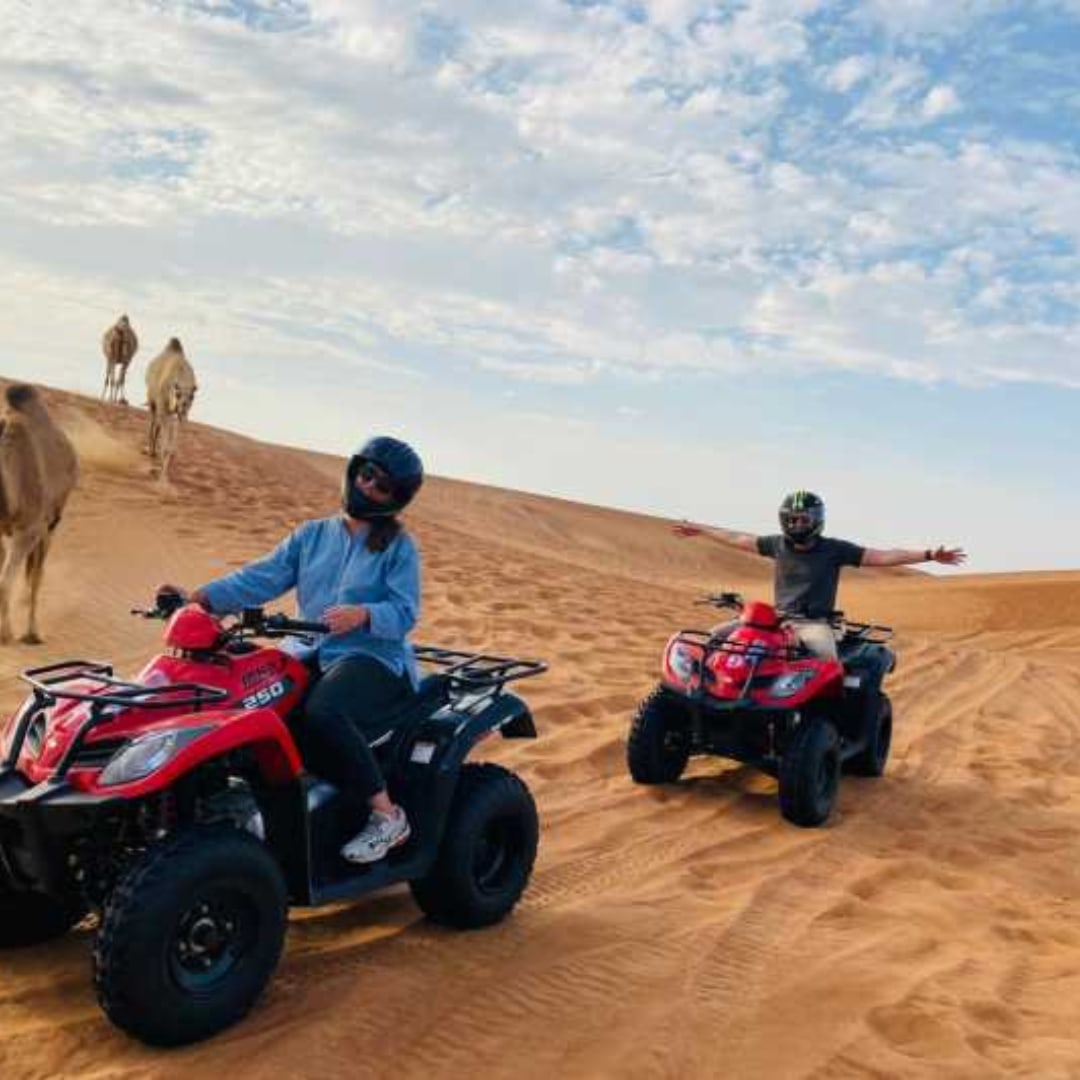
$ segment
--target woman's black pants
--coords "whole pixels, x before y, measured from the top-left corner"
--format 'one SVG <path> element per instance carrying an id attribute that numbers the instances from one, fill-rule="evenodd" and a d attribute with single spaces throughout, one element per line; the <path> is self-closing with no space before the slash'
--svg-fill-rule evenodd
<path id="1" fill-rule="evenodd" d="M 370 745 L 394 726 L 385 719 L 386 713 L 409 698 L 413 692 L 408 676 L 395 674 L 381 662 L 369 656 L 348 656 L 335 662 L 318 677 L 305 703 L 301 739 L 306 765 L 315 773 L 334 783 L 346 796 L 365 803 L 386 786 Z"/>

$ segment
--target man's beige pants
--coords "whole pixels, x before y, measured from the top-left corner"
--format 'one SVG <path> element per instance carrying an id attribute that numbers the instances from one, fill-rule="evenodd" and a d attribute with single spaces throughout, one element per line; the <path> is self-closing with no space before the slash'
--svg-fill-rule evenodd
<path id="1" fill-rule="evenodd" d="M 799 642 L 814 655 L 826 659 L 838 659 L 837 640 L 837 631 L 827 620 L 819 620 L 789 619 L 788 623 L 792 628 Z"/>

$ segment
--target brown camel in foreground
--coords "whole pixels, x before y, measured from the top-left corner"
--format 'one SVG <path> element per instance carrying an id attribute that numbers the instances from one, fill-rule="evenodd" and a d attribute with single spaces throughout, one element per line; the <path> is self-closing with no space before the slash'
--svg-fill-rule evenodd
<path id="1" fill-rule="evenodd" d="M 31 644 L 41 643 L 37 622 L 37 601 L 52 535 L 61 518 L 63 508 L 78 478 L 78 460 L 70 439 L 53 423 L 35 387 L 18 383 L 5 389 L 5 407 L 0 417 L 0 545 L 4 551 L 0 573 L 0 643 L 8 643 L 12 639 L 10 609 L 13 589 L 19 572 L 25 568 L 29 598 L 28 630 L 21 641 Z"/>
<path id="2" fill-rule="evenodd" d="M 102 347 L 106 362 L 105 383 L 102 396 L 106 400 L 126 405 L 127 401 L 124 395 L 124 387 L 127 369 L 138 348 L 138 339 L 125 313 L 119 319 L 115 325 L 109 328 L 103 336 Z"/>

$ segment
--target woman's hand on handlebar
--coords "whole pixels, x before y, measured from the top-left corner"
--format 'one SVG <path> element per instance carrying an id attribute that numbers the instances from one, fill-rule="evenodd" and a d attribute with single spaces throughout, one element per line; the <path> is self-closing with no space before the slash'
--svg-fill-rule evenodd
<path id="1" fill-rule="evenodd" d="M 328 626 L 332 634 L 346 633 L 367 626 L 370 621 L 370 615 L 367 609 L 362 605 L 334 605 L 329 607 L 323 612 L 322 619 Z"/>
<path id="2" fill-rule="evenodd" d="M 202 590 L 197 588 L 189 592 L 183 587 L 168 583 L 163 583 L 158 586 L 155 592 L 155 600 L 159 608 L 176 607 L 189 603 L 194 603 L 209 610 L 209 606 Z M 171 599 L 178 596 L 180 603 L 177 604 Z"/>

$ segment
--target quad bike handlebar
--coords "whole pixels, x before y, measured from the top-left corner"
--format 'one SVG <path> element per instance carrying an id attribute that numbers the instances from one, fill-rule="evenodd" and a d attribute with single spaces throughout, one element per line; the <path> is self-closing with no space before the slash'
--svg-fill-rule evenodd
<path id="1" fill-rule="evenodd" d="M 510 682 L 539 675 L 548 669 L 543 662 L 490 654 L 420 645 L 414 645 L 416 660 L 437 668 L 458 688 L 477 690 L 500 688 Z M 224 628 L 224 637 L 235 640 L 250 637 L 275 637 L 321 635 L 331 633 L 329 625 L 323 622 L 295 619 L 282 613 L 268 613 L 261 607 L 243 608 L 233 622 Z M 155 597 L 155 607 L 148 609 L 132 609 L 132 613 L 146 618 L 167 619 L 188 601 L 184 593 L 161 589 Z"/>
<path id="2" fill-rule="evenodd" d="M 309 634 L 326 634 L 330 632 L 329 624 L 319 622 L 294 619 L 282 613 L 268 613 L 261 607 L 246 607 L 225 630 L 226 635 L 233 637 L 248 636 L 276 637 Z M 166 620 L 189 601 L 183 592 L 168 590 L 159 590 L 154 599 L 154 606 L 150 608 L 131 608 L 130 613 L 144 618 Z"/>
<path id="3" fill-rule="evenodd" d="M 859 622 L 847 620 L 842 610 L 834 610 L 823 617 L 834 629 L 842 631 L 846 639 L 857 639 L 875 644 L 881 644 L 891 639 L 893 635 L 893 628 L 885 625 Z M 712 606 L 722 609 L 743 610 L 746 602 L 740 593 L 732 591 L 706 594 L 694 602 L 698 604 Z M 782 609 L 777 612 L 782 620 L 800 617 Z"/>
<path id="4" fill-rule="evenodd" d="M 239 619 L 239 627 L 250 633 L 260 636 L 273 637 L 301 634 L 328 634 L 332 630 L 327 623 L 294 619 L 282 613 L 266 613 L 262 608 L 252 607 L 243 609 Z"/>

